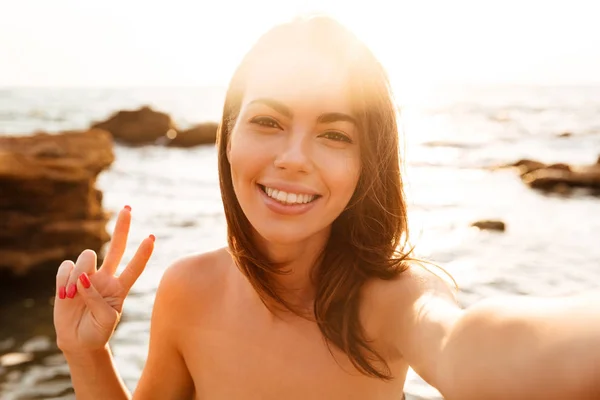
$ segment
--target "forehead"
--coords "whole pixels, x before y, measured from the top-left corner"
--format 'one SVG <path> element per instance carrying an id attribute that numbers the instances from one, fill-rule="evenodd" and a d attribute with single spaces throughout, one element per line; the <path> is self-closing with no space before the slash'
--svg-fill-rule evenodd
<path id="1" fill-rule="evenodd" d="M 333 57 L 313 50 L 300 47 L 301 48 L 287 48 L 258 57 L 250 64 L 247 77 L 243 103 L 249 102 L 254 99 L 268 97 L 285 103 L 293 108 L 326 108 L 330 111 L 345 112 L 350 112 L 351 108 L 348 86 L 348 71 L 341 61 L 337 60 Z"/>

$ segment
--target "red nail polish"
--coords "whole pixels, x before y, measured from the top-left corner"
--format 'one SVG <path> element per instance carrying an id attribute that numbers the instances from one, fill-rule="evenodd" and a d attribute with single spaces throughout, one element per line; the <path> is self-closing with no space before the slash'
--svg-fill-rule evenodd
<path id="1" fill-rule="evenodd" d="M 84 288 L 88 289 L 91 285 L 91 283 L 86 273 L 82 273 L 79 277 L 79 279 L 84 287 Z"/>
<path id="2" fill-rule="evenodd" d="M 155 242 L 156 239 L 154 235 L 152 234 L 150 234 L 149 237 L 152 241 L 153 242 Z"/>
<path id="3" fill-rule="evenodd" d="M 66 292 L 66 296 L 72 299 L 73 298 L 74 298 L 77 292 L 77 288 L 75 284 L 71 283 L 68 288 Z"/>
<path id="4" fill-rule="evenodd" d="M 125 205 L 124 208 L 128 210 L 130 213 L 132 209 L 131 208 L 129 205 Z"/>
<path id="5" fill-rule="evenodd" d="M 59 289 L 59 293 L 58 291 L 59 297 L 61 299 L 65 299 L 66 295 L 66 290 L 65 286 L 61 286 Z"/>

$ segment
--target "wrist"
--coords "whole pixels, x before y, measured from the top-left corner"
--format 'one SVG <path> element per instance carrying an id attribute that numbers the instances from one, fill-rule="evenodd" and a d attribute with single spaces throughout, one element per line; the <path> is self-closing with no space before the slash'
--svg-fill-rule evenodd
<path id="1" fill-rule="evenodd" d="M 93 362 L 100 358 L 105 358 L 106 356 L 110 356 L 110 348 L 108 344 L 100 348 L 96 349 L 67 350 L 61 350 L 65 358 L 70 365 L 73 362 L 85 362 L 89 361 Z"/>

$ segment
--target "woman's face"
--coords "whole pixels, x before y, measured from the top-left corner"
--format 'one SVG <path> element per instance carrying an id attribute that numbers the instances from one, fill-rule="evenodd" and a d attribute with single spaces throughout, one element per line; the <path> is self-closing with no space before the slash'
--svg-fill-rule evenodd
<path id="1" fill-rule="evenodd" d="M 328 235 L 331 224 L 346 207 L 356 188 L 360 172 L 359 132 L 352 112 L 346 84 L 347 74 L 332 60 L 311 50 L 294 48 L 261 58 L 250 66 L 240 112 L 229 139 L 228 154 L 235 193 L 243 211 L 254 228 L 267 242 L 288 244 L 308 239 L 316 235 Z"/>

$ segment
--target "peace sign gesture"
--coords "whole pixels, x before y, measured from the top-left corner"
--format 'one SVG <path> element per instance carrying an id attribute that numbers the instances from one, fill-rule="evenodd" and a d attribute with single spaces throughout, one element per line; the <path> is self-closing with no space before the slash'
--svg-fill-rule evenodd
<path id="1" fill-rule="evenodd" d="M 56 296 L 54 306 L 54 324 L 57 336 L 57 345 L 65 353 L 80 353 L 102 349 L 108 342 L 114 331 L 122 313 L 123 303 L 131 288 L 144 269 L 153 251 L 155 237 L 151 235 L 143 240 L 133 258 L 119 276 L 114 276 L 125 250 L 131 221 L 131 207 L 125 206 L 119 213 L 109 249 L 101 267 L 97 271 L 97 262 L 96 253 L 91 250 L 84 250 L 75 263 L 66 259 L 60 266 L 56 278 Z"/>

